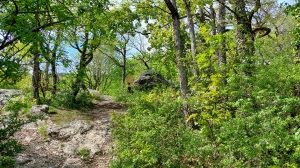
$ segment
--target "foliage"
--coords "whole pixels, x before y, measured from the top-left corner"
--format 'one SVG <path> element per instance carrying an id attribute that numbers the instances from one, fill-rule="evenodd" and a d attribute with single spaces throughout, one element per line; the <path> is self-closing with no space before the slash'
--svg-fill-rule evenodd
<path id="1" fill-rule="evenodd" d="M 108 57 L 103 54 L 99 53 L 101 52 L 96 52 L 92 61 L 87 67 L 87 84 L 90 89 L 100 90 L 100 93 L 108 89 L 111 84 L 112 80 L 113 79 L 109 77 L 109 75 L 114 68 L 113 63 Z"/>
<path id="2" fill-rule="evenodd" d="M 113 155 L 117 157 L 112 162 L 111 167 L 299 167 L 300 159 L 299 133 L 300 87 L 299 63 L 300 53 L 299 3 L 287 6 L 279 6 L 274 0 L 258 1 L 253 2 L 248 0 L 228 1 L 226 11 L 220 17 L 222 5 L 221 0 L 214 2 L 208 0 L 199 2 L 192 0 L 178 1 L 176 10 L 169 0 L 161 1 L 118 1 L 114 4 L 106 0 L 98 1 L 87 0 L 75 1 L 39 1 L 33 4 L 31 0 L 1 2 L 0 22 L 0 61 L 0 86 L 7 88 L 20 88 L 26 96 L 17 100 L 7 106 L 11 116 L 1 115 L 1 123 L 18 121 L 15 126 L 0 127 L 12 132 L 22 125 L 23 120 L 14 119 L 21 115 L 29 115 L 28 109 L 34 102 L 28 98 L 33 86 L 42 90 L 44 86 L 58 86 L 55 92 L 48 90 L 42 101 L 56 107 L 77 108 L 85 108 L 92 105 L 92 99 L 99 99 L 97 95 L 91 95 L 87 90 L 87 86 L 109 95 L 115 96 L 117 101 L 126 104 L 128 111 L 124 114 L 113 114 L 112 130 L 114 137 L 115 149 Z M 136 78 L 148 67 L 159 72 L 168 80 L 176 85 L 187 82 L 180 77 L 186 75 L 189 80 L 188 93 L 181 98 L 178 90 L 168 89 L 145 92 L 135 91 L 130 95 L 121 81 L 129 74 Z M 34 83 L 26 65 L 32 63 L 32 45 L 37 50 L 36 70 L 51 62 L 53 76 L 58 70 L 54 66 L 62 62 L 69 74 L 57 81 L 57 85 L 48 81 L 55 76 L 43 79 L 40 84 Z M 175 36 L 171 14 L 179 14 L 179 18 L 185 17 L 186 2 L 190 2 L 194 24 L 196 29 L 196 55 L 195 62 L 189 49 L 191 44 L 186 19 L 180 19 L 180 25 L 176 25 L 180 35 Z M 58 110 L 61 122 L 78 111 Z M 137 37 L 136 33 L 142 34 L 147 42 L 140 46 L 130 37 Z M 10 165 L 14 163 L 10 156 L 1 155 L 0 164 Z M 13 148 L 5 146 L 3 150 L 14 154 L 22 148 L 12 143 Z M 188 121 L 191 127 L 185 127 L 182 111 L 189 113 Z M 71 59 L 76 63 L 76 72 L 64 62 Z M 68 56 L 66 52 L 70 46 L 79 52 L 77 58 L 73 52 Z M 192 65 L 197 65 L 200 72 L 199 76 L 192 74 Z M 182 40 L 181 50 L 174 47 L 176 38 Z M 84 149 L 77 152 L 84 157 L 88 157 L 88 151 Z M 0 136 L 0 142 L 10 142 L 9 135 L 5 141 Z M 50 74 L 47 68 L 40 74 Z M 267 31 L 267 36 L 260 36 L 263 31 Z M 132 49 L 126 47 L 132 47 L 139 51 L 139 55 Z M 176 55 L 182 52 L 182 57 L 176 59 Z M 227 23 L 221 23 L 223 16 Z M 45 133 L 45 128 L 41 128 L 40 132 Z M 120 40 L 120 36 L 129 37 Z M 227 30 L 221 30 L 222 25 Z M 181 70 L 186 67 L 187 72 Z"/>
<path id="3" fill-rule="evenodd" d="M 82 150 L 76 151 L 76 155 L 77 154 L 82 156 L 84 161 L 86 162 L 90 162 L 91 161 L 89 155 L 89 151 L 85 148 L 80 149 Z"/>
<path id="4" fill-rule="evenodd" d="M 76 100 L 74 103 L 73 98 L 73 91 L 71 87 L 70 87 L 73 79 L 71 75 L 69 76 L 71 77 L 66 77 L 62 79 L 60 84 L 59 93 L 52 98 L 53 101 L 50 103 L 55 107 L 61 107 L 75 109 L 83 109 L 87 107 L 89 107 L 93 104 L 92 101 L 92 97 L 88 90 L 81 90 L 77 96 L 76 95 Z"/>
<path id="5" fill-rule="evenodd" d="M 43 117 L 41 116 L 31 116 L 27 113 L 30 107 L 31 107 L 29 102 L 28 104 L 28 99 L 24 98 L 20 98 L 16 99 L 11 99 L 5 109 L 9 113 L 1 114 L 0 115 L 0 124 L 1 122 L 0 129 L 0 167 L 14 167 L 15 161 L 12 157 L 16 154 L 22 151 L 23 149 L 21 144 L 12 138 L 13 137 L 14 133 L 21 129 L 22 126 L 26 124 L 37 120 L 37 119 Z M 27 114 L 27 118 L 24 118 L 24 117 L 23 113 Z"/>
<path id="6" fill-rule="evenodd" d="M 18 57 L 9 54 L 7 53 L 3 52 L 1 53 L 0 54 L 0 84 L 3 85 L 9 85 L 14 84 L 20 80 L 22 79 L 22 75 L 26 72 L 26 69 L 21 65 L 22 61 L 22 59 Z"/>
<path id="7" fill-rule="evenodd" d="M 115 114 L 112 115 L 113 124 L 112 127 L 112 132 L 114 136 L 114 142 L 116 145 L 116 149 L 114 149 L 114 154 L 116 158 L 111 165 L 113 167 L 175 167 L 179 165 L 183 162 L 189 162 L 193 153 L 198 148 L 194 147 L 196 139 L 190 136 L 190 131 L 185 129 L 180 110 L 180 101 L 178 98 L 178 92 L 173 93 L 171 89 L 164 92 L 160 90 L 154 90 L 147 94 L 141 95 L 132 99 L 132 104 L 129 105 L 129 109 L 126 114 L 119 115 Z"/>
<path id="8" fill-rule="evenodd" d="M 47 127 L 48 129 L 47 125 L 44 125 L 40 127 L 39 132 L 44 139 L 45 141 L 49 141 L 49 137 L 47 133 Z"/>

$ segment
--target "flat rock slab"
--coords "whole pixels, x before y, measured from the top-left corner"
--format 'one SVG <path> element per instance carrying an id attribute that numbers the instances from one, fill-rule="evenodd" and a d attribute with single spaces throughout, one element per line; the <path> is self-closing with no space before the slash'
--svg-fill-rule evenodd
<path id="1" fill-rule="evenodd" d="M 106 97 L 103 101 L 97 103 L 93 109 L 88 113 L 93 117 L 92 121 L 87 122 L 83 120 L 77 120 L 61 125 L 57 125 L 51 121 L 51 117 L 47 116 L 46 115 L 45 120 L 39 120 L 34 123 L 30 123 L 23 126 L 21 130 L 16 133 L 14 137 L 25 146 L 25 151 L 16 156 L 17 162 L 17 167 L 28 168 L 77 168 L 104 168 L 109 167 L 108 164 L 112 158 L 108 155 L 109 148 L 112 138 L 109 127 L 110 121 L 110 113 L 113 111 L 120 113 L 124 112 L 123 107 L 112 101 L 111 97 Z M 84 161 L 84 157 L 77 153 L 83 149 L 88 150 L 88 157 L 90 158 L 90 162 Z M 41 133 L 41 128 L 46 128 L 46 132 Z"/>

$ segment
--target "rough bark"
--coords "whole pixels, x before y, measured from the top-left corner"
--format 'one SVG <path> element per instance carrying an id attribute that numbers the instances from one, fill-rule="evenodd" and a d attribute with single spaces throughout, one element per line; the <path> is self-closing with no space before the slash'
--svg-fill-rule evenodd
<path id="1" fill-rule="evenodd" d="M 48 62 L 47 61 L 45 66 L 44 73 L 44 82 L 45 80 L 44 88 L 45 90 L 49 90 L 49 71 L 50 63 Z"/>
<path id="2" fill-rule="evenodd" d="M 212 35 L 216 35 L 217 31 L 216 33 L 216 13 L 214 8 L 213 7 L 213 6 L 208 7 L 210 8 L 210 16 L 211 22 L 210 20 L 212 29 Z"/>
<path id="3" fill-rule="evenodd" d="M 225 6 L 222 3 L 224 3 L 225 3 L 225 0 L 221 0 L 219 1 L 223 2 L 221 3 L 219 3 L 218 13 L 217 30 L 218 34 L 224 34 L 226 31 L 226 25 L 225 20 L 226 10 Z M 220 45 L 221 46 L 219 50 L 217 52 L 217 58 L 219 62 L 219 64 L 226 64 L 226 57 L 225 42 L 223 39 Z"/>
<path id="4" fill-rule="evenodd" d="M 298 61 L 300 58 L 300 45 L 297 45 L 296 48 L 296 57 Z M 298 63 L 297 62 L 297 64 L 298 64 Z"/>
<path id="5" fill-rule="evenodd" d="M 254 47 L 254 36 L 252 32 L 251 20 L 248 16 L 245 9 L 246 5 L 244 0 L 235 0 L 236 14 L 237 27 L 236 32 L 236 38 L 235 36 L 236 42 L 236 52 L 239 56 L 241 61 L 242 69 L 242 74 L 245 76 L 251 76 L 253 75 L 254 67 L 253 63 Z"/>
<path id="6" fill-rule="evenodd" d="M 58 79 L 56 69 L 56 62 L 54 61 L 51 62 L 51 66 L 52 80 L 52 84 L 53 86 L 52 91 L 52 95 L 55 95 L 57 90 L 57 83 Z"/>
<path id="7" fill-rule="evenodd" d="M 55 95 L 57 90 L 58 74 L 57 76 L 56 66 L 57 56 L 59 51 L 58 50 L 60 49 L 58 49 L 60 45 L 60 39 L 62 35 L 62 33 L 60 29 L 57 30 L 57 35 L 55 40 L 54 45 L 52 52 L 52 56 L 50 60 L 51 67 L 52 81 L 52 87 L 53 85 L 52 91 L 52 95 Z"/>
<path id="8" fill-rule="evenodd" d="M 196 58 L 196 42 L 194 26 L 193 17 L 191 13 L 190 2 L 189 0 L 184 0 L 186 10 L 186 14 L 188 19 L 189 32 L 191 44 L 192 63 L 192 68 L 194 76 L 195 78 L 196 76 L 196 82 L 198 77 L 199 79 L 199 69 L 197 65 Z"/>
<path id="9" fill-rule="evenodd" d="M 32 89 L 33 97 L 36 101 L 38 105 L 40 102 L 39 94 L 40 80 L 40 75 L 39 60 L 38 60 L 40 56 L 40 55 L 37 49 L 33 49 L 35 50 L 33 54 L 33 66 L 32 83 Z"/>
<path id="10" fill-rule="evenodd" d="M 220 46 L 216 52 L 217 59 L 221 70 L 222 76 L 222 82 L 225 86 L 227 84 L 226 77 L 226 67 L 225 69 L 226 61 L 226 51 L 225 40 L 223 37 L 222 39 L 219 46 Z M 216 25 L 217 29 L 217 33 L 222 35 L 223 34 L 226 32 L 226 25 L 225 21 L 226 9 L 224 5 L 225 1 L 226 0 L 219 0 L 223 3 L 219 3 L 219 5 L 217 13 L 218 17 L 217 18 L 217 23 Z"/>
<path id="11" fill-rule="evenodd" d="M 185 64 L 184 66 L 184 61 L 183 61 L 185 57 L 183 51 L 182 40 L 180 34 L 180 19 L 178 11 L 176 6 L 176 0 L 171 0 L 173 1 L 168 0 L 164 0 L 164 1 L 166 4 L 171 13 L 173 25 L 173 33 L 175 45 L 176 57 L 177 67 L 178 71 L 179 79 L 181 94 L 182 98 L 185 99 L 187 98 L 188 88 L 188 79 Z M 186 103 L 183 106 L 183 113 L 185 121 L 187 121 L 187 119 L 189 116 Z M 187 127 L 187 122 L 186 125 Z"/>

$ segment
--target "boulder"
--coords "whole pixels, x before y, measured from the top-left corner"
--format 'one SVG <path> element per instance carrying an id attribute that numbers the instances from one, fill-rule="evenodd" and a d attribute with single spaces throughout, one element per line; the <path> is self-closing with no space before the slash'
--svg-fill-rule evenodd
<path id="1" fill-rule="evenodd" d="M 143 72 L 133 84 L 136 89 L 141 90 L 149 90 L 155 88 L 153 87 L 169 86 L 173 86 L 173 84 L 172 84 L 165 79 L 161 74 L 154 70 L 147 70 Z"/>
<path id="2" fill-rule="evenodd" d="M 49 128 L 47 131 L 48 135 L 53 138 L 61 139 L 62 140 L 66 140 L 71 137 L 78 133 L 81 134 L 83 134 L 92 129 L 92 125 L 86 123 L 85 121 L 81 120 L 75 120 L 71 122 L 67 125 L 68 126 L 62 127 L 54 126 Z"/>
<path id="3" fill-rule="evenodd" d="M 15 95 L 16 95 L 16 96 L 21 94 L 22 93 L 18 90 L 14 89 L 0 89 L 0 109 L 6 105 L 10 98 L 11 97 Z"/>
<path id="4" fill-rule="evenodd" d="M 49 106 L 47 105 L 35 105 L 31 107 L 30 112 L 31 115 L 44 115 L 44 114 L 49 112 Z"/>

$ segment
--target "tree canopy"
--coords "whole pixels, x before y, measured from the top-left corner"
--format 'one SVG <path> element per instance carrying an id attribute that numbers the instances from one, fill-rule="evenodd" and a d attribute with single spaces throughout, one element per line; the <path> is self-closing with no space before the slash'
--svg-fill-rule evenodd
<path id="1" fill-rule="evenodd" d="M 184 167 L 300 167 L 299 139 L 300 81 L 299 69 L 300 51 L 299 3 L 289 4 L 281 4 L 273 0 L 217 0 L 213 1 L 177 0 L 131 0 L 119 1 L 97 0 L 8 0 L 0 2 L 0 87 L 16 87 L 27 91 L 38 104 L 46 103 L 55 106 L 64 106 L 70 108 L 78 108 L 91 105 L 88 89 L 94 89 L 117 97 L 128 104 L 128 113 L 121 116 L 113 115 L 114 124 L 113 132 L 117 146 L 114 154 L 117 159 L 111 162 L 112 167 L 119 167 L 123 164 L 127 167 L 172 167 L 180 165 Z M 151 91 L 137 91 L 127 93 L 125 88 L 129 87 L 125 79 L 129 76 L 135 79 L 144 71 L 149 69 L 156 70 L 175 86 L 171 88 L 159 87 Z"/>

